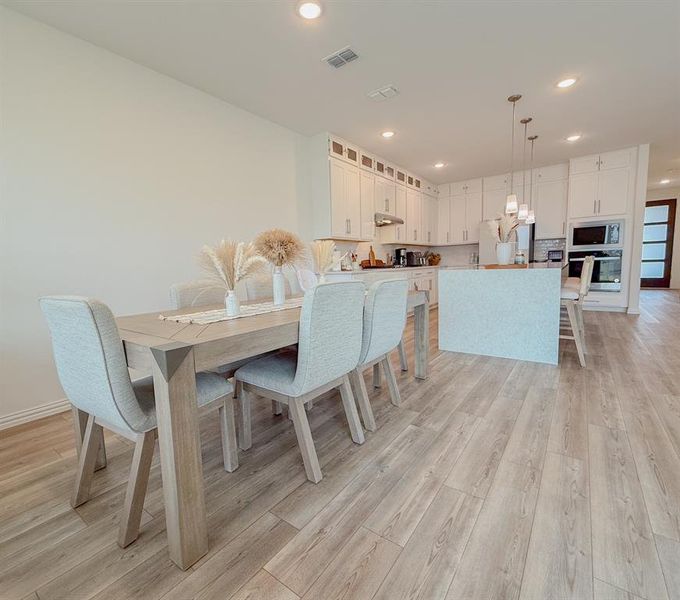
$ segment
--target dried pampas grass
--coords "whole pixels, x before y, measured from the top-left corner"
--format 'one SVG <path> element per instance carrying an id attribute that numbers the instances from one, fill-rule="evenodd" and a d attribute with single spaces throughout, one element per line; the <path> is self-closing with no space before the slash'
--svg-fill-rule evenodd
<path id="1" fill-rule="evenodd" d="M 204 246 L 201 252 L 200 260 L 201 265 L 210 277 L 220 286 L 233 291 L 238 282 L 251 276 L 256 273 L 266 264 L 266 260 L 258 254 L 252 243 L 236 242 L 222 240 L 216 247 Z"/>
<path id="2" fill-rule="evenodd" d="M 254 246 L 259 255 L 263 257 L 269 262 L 278 267 L 285 265 L 293 265 L 300 261 L 304 255 L 304 247 L 301 241 L 295 234 L 279 229 L 273 229 L 262 232 L 258 235 L 254 241 Z"/>
<path id="3" fill-rule="evenodd" d="M 334 260 L 334 254 L 336 247 L 335 241 L 329 240 L 317 240 L 310 243 L 311 254 L 316 272 L 320 274 L 326 273 L 336 267 L 342 259 L 342 258 Z"/>
<path id="4" fill-rule="evenodd" d="M 510 242 L 519 223 L 518 219 L 512 215 L 499 215 L 497 219 L 488 221 L 486 221 L 496 242 L 501 243 L 505 243 Z"/>

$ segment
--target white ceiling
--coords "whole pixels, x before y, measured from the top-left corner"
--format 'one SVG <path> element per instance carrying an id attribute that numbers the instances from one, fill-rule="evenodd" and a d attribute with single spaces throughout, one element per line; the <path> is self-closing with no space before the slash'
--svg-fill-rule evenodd
<path id="1" fill-rule="evenodd" d="M 509 168 L 510 105 L 504 99 L 513 92 L 525 95 L 518 105 L 518 117 L 533 116 L 537 164 L 550 164 L 576 156 L 648 142 L 652 143 L 651 188 L 665 176 L 680 184 L 680 1 L 487 1 L 465 2 L 386 0 L 324 1 L 324 15 L 308 23 L 295 15 L 295 0 L 209 2 L 205 1 L 89 1 L 3 1 L 10 7 L 303 134 L 330 130 L 437 183 L 503 172 Z M 319 59 L 349 44 L 361 57 L 337 71 Z M 396 85 L 401 95 L 380 104 L 369 100 L 365 93 L 388 84 Z M 570 90 L 558 90 L 554 83 L 570 74 L 580 79 Z M 574 132 L 582 132 L 583 140 L 569 145 L 563 138 Z M 387 128 L 397 131 L 393 139 L 385 142 L 378 133 Z M 432 166 L 439 159 L 448 165 L 439 171 Z"/>

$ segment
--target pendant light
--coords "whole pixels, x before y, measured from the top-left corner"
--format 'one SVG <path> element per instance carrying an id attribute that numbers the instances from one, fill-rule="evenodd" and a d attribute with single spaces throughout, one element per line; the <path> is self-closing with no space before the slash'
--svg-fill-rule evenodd
<path id="1" fill-rule="evenodd" d="M 518 220 L 526 220 L 528 216 L 529 206 L 526 202 L 526 157 L 527 131 L 528 125 L 532 120 L 531 116 L 523 119 L 519 122 L 524 125 L 522 165 L 522 202 L 519 206 L 518 211 Z"/>
<path id="2" fill-rule="evenodd" d="M 539 135 L 533 135 L 528 137 L 528 139 L 531 143 L 530 158 L 530 203 L 533 207 L 533 175 L 534 153 L 534 143 L 538 136 Z M 530 209 L 526 221 L 527 224 L 535 224 L 535 214 L 533 209 Z"/>
<path id="3" fill-rule="evenodd" d="M 507 99 L 512 105 L 512 119 L 511 142 L 511 169 L 510 173 L 511 177 L 510 188 L 510 192 L 506 197 L 506 201 L 505 214 L 513 214 L 518 212 L 517 196 L 514 193 L 514 144 L 515 122 L 515 116 L 516 102 L 520 100 L 522 96 L 520 94 L 510 95 Z"/>

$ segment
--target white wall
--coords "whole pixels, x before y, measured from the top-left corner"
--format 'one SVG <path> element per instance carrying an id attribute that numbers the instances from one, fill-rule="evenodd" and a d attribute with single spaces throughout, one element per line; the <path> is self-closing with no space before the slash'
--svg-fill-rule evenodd
<path id="1" fill-rule="evenodd" d="M 270 225 L 288 228 L 308 237 L 309 217 L 297 201 L 296 148 L 300 138 L 292 132 L 178 82 L 101 49 L 0 7 L 1 145 L 2 158 L 0 246 L 0 427 L 4 418 L 63 398 L 52 362 L 47 329 L 36 300 L 44 294 L 82 294 L 101 298 L 118 314 L 156 310 L 166 306 L 170 283 L 196 277 L 196 256 L 202 245 L 224 238 L 247 239 Z"/>
<path id="2" fill-rule="evenodd" d="M 674 245 L 672 259 L 672 263 L 670 287 L 673 289 L 680 289 L 680 187 L 667 188 L 651 189 L 647 191 L 647 201 L 654 200 L 676 199 L 676 219 L 674 233 Z"/>

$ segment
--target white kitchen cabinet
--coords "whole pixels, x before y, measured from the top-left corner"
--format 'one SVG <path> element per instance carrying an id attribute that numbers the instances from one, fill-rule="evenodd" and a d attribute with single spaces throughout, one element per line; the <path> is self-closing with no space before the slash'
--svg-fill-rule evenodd
<path id="1" fill-rule="evenodd" d="M 568 181 L 566 180 L 542 181 L 534 186 L 533 202 L 536 220 L 535 233 L 535 239 L 547 239 L 564 238 L 566 234 L 566 224 Z"/>
<path id="2" fill-rule="evenodd" d="M 395 194 L 395 190 L 396 186 L 394 182 L 379 176 L 375 176 L 375 212 L 383 212 L 390 215 L 396 215 Z"/>
<path id="3" fill-rule="evenodd" d="M 359 166 L 360 162 L 360 150 L 355 146 L 348 143 L 340 138 L 334 136 L 330 136 L 329 141 L 329 155 L 334 158 L 339 159 L 354 165 Z"/>
<path id="4" fill-rule="evenodd" d="M 534 169 L 534 179 L 533 177 L 534 184 L 558 181 L 567 180 L 569 175 L 569 167 L 568 163 L 562 163 L 558 164 Z"/>
<path id="5" fill-rule="evenodd" d="M 437 245 L 447 245 L 451 243 L 450 230 L 450 198 L 448 197 L 437 199 L 438 214 L 437 219 Z"/>
<path id="6" fill-rule="evenodd" d="M 510 174 L 508 173 L 500 175 L 483 178 L 483 191 L 486 195 L 486 191 L 501 190 L 506 192 L 509 186 Z"/>
<path id="7" fill-rule="evenodd" d="M 446 183 L 448 184 L 441 184 L 437 186 L 437 190 L 439 198 L 447 198 L 451 196 L 450 185 L 450 184 Z"/>
<path id="8" fill-rule="evenodd" d="M 420 244 L 423 238 L 422 229 L 422 197 L 421 193 L 411 189 L 407 189 L 406 214 L 407 242 L 413 244 Z"/>
<path id="9" fill-rule="evenodd" d="M 370 171 L 375 171 L 375 158 L 371 155 L 364 153 L 362 150 L 360 153 L 360 164 L 361 168 Z"/>
<path id="10" fill-rule="evenodd" d="M 388 244 L 390 243 L 403 244 L 407 243 L 406 224 L 400 225 L 388 225 L 380 228 L 380 239 L 381 243 Z M 405 186 L 399 185 L 395 185 L 394 190 L 394 210 L 389 213 L 396 216 L 407 222 L 407 190 Z"/>
<path id="11" fill-rule="evenodd" d="M 367 241 L 373 241 L 375 234 L 375 182 L 376 176 L 372 173 L 361 169 L 360 176 L 361 229 L 360 232 L 361 239 Z"/>
<path id="12" fill-rule="evenodd" d="M 486 187 L 483 194 L 483 219 L 486 220 L 497 219 L 501 215 L 505 214 L 506 201 L 508 192 L 506 188 L 486 190 Z"/>
<path id="13" fill-rule="evenodd" d="M 359 169 L 338 159 L 330 158 L 331 237 L 350 239 L 359 239 L 361 235 L 361 187 Z"/>
<path id="14" fill-rule="evenodd" d="M 438 240 L 438 216 L 439 218 L 438 204 L 439 204 L 437 199 L 423 194 L 424 227 L 425 237 L 424 241 L 427 245 L 435 245 Z"/>
<path id="15" fill-rule="evenodd" d="M 481 194 L 483 186 L 483 182 L 482 178 L 477 178 L 449 184 L 450 186 L 450 194 L 453 196 L 468 193 L 479 193 Z"/>
<path id="16" fill-rule="evenodd" d="M 624 214 L 627 212 L 631 191 L 631 171 L 632 157 L 630 149 L 573 159 L 570 163 L 570 170 L 568 200 L 568 208 L 569 218 L 583 218 Z"/>
<path id="17" fill-rule="evenodd" d="M 465 243 L 466 233 L 466 196 L 463 194 L 452 196 L 449 200 L 450 210 L 449 208 L 450 222 L 449 227 L 451 244 L 461 244 Z"/>
<path id="18" fill-rule="evenodd" d="M 466 193 L 466 232 L 465 239 L 466 243 L 478 243 L 480 238 L 480 227 L 482 219 L 482 192 Z"/>

